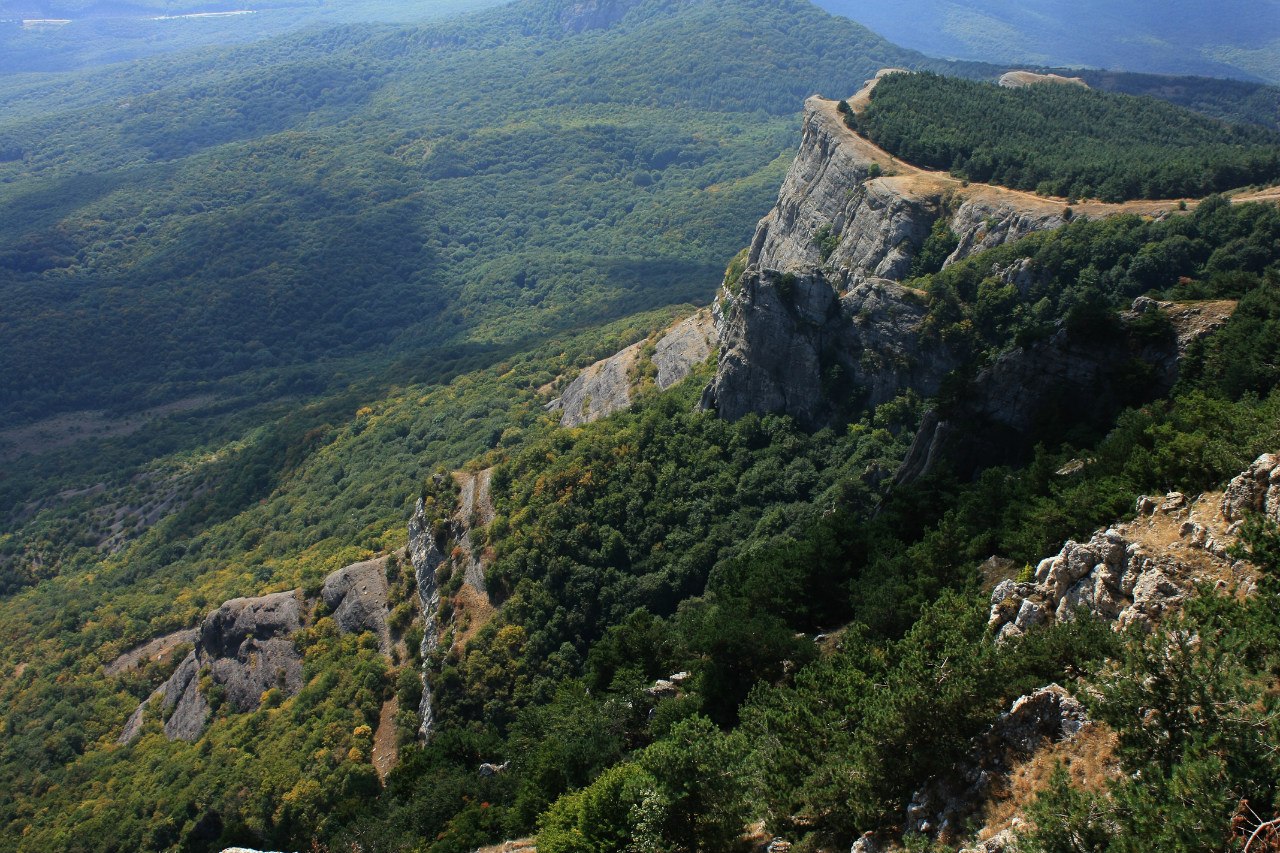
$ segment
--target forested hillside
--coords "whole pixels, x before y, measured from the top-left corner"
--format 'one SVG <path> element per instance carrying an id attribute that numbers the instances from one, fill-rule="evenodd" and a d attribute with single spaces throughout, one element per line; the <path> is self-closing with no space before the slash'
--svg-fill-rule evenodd
<path id="1" fill-rule="evenodd" d="M 964 179 L 1070 198 L 1099 198 L 1112 203 L 1137 198 L 1196 197 L 1254 184 L 1268 184 L 1280 178 L 1280 133 L 1241 125 L 1226 125 L 1151 99 L 1099 93 L 1073 86 L 1035 86 L 1013 89 L 930 74 L 886 76 L 872 91 L 870 107 L 849 119 L 851 125 L 888 151 L 916 165 L 946 170 Z"/>
<path id="2" fill-rule="evenodd" d="M 813 90 L 849 91 L 880 64 L 916 60 L 858 28 L 795 4 L 744 11 L 735 5 L 649 2 L 617 29 L 568 34 L 555 8 L 526 4 L 450 25 L 418 30 L 340 29 L 127 71 L 85 84 L 93 98 L 59 107 L 65 84 L 24 92 L 1 132 L 0 194 L 9 213 L 0 224 L 0 262 L 5 280 L 3 407 L 21 421 L 69 408 L 133 406 L 140 400 L 259 386 L 286 374 L 290 387 L 319 391 L 308 365 L 372 351 L 414 360 L 416 378 L 426 378 L 439 360 L 663 304 L 710 295 L 723 259 L 746 239 L 748 224 L 766 208 L 790 145 L 796 99 Z M 106 328 L 90 327 L 104 313 L 117 319 Z M 747 49 L 773 31 L 766 51 Z M 743 118 L 760 110 L 770 117 L 763 123 Z"/>
<path id="3" fill-rule="evenodd" d="M 303 3 L 286 0 L 193 2 L 148 0 L 86 3 L 79 0 L 6 0 L 0 4 L 0 84 L 15 82 L 12 78 L 36 72 L 67 72 L 206 47 L 258 41 L 315 26 L 370 22 L 421 23 L 498 5 L 505 0 L 437 0 L 424 4 L 387 0 Z"/>
<path id="4" fill-rule="evenodd" d="M 747 828 L 794 841 L 796 852 L 845 849 L 866 830 L 899 837 L 914 791 L 955 765 L 1012 699 L 1054 681 L 1083 697 L 1121 744 L 1113 788 L 1081 787 L 1059 773 L 1026 813 L 1059 816 L 1025 832 L 1029 850 L 1112 849 L 1227 850 L 1276 807 L 1271 693 L 1277 625 L 1263 599 L 1207 599 L 1146 638 L 1080 617 L 996 645 L 987 625 L 991 583 L 1023 578 L 1042 557 L 1132 512 L 1139 494 L 1215 488 L 1280 443 L 1280 210 L 1212 196 L 1162 217 L 1071 222 L 944 267 L 952 235 L 934 227 L 903 290 L 919 315 L 922 352 L 945 350 L 957 365 L 933 399 L 908 390 L 876 407 L 836 369 L 822 374 L 833 417 L 809 430 L 776 413 L 724 419 L 701 404 L 718 364 L 703 364 L 668 391 L 656 385 L 659 332 L 714 299 L 723 313 L 742 280 L 752 226 L 777 195 L 797 140 L 799 106 L 814 90 L 847 96 L 883 65 L 990 76 L 991 69 L 929 61 L 797 0 L 528 1 L 421 28 L 348 25 L 74 77 L 0 83 L 0 412 L 0 851 L 178 850 L 461 851 L 536 833 L 541 851 L 736 850 Z M 921 480 L 900 475 L 926 411 L 959 418 L 987 367 L 1058 337 L 1132 356 L 1116 370 L 1121 414 L 1069 410 L 1025 435 L 1027 465 L 935 467 Z M 635 343 L 629 410 L 570 429 L 550 405 L 582 368 Z M 1272 136 L 1128 99 L 1143 109 L 1096 131 L 1103 154 L 1126 147 L 1158 115 L 1202 147 L 1223 135 L 1265 147 Z M 297 664 L 239 706 L 205 651 L 228 636 L 250 666 L 267 640 L 289 646 Z M 229 600 L 287 592 L 302 626 L 287 638 L 216 632 L 207 616 Z M 385 638 L 329 603 L 335 571 L 373 559 L 386 584 Z M 1181 341 L 1164 308 L 1127 311 L 1138 297 L 1224 307 L 1222 328 Z M 1250 518 L 1240 553 L 1267 591 L 1276 566 L 1276 530 Z M 196 730 L 175 737 L 168 683 L 192 660 L 183 691 L 204 703 Z M 1167 739 L 1152 725 L 1145 678 L 1171 678 Z M 1177 361 L 1181 377 L 1167 397 L 1154 393 L 1147 344 Z M 796 270 L 765 275 L 785 314 L 803 318 Z M 1062 130 L 1051 114 L 1018 113 L 1048 136 Z M 907 838 L 919 848 L 968 838 Z M 848 191 L 876 176 L 854 167 Z"/>

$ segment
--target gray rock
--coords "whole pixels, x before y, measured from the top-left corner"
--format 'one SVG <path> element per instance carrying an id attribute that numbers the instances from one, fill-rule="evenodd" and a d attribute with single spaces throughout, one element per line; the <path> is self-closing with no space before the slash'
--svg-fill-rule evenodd
<path id="1" fill-rule="evenodd" d="M 1025 632 L 1046 623 L 1047 618 L 1042 607 L 1029 599 L 1023 599 L 1014 622 L 1018 628 Z"/>
<path id="2" fill-rule="evenodd" d="M 629 407 L 631 403 L 631 372 L 638 362 L 643 344 L 637 343 L 608 358 L 595 363 L 583 369 L 567 387 L 558 401 L 552 405 L 561 411 L 561 426 L 572 427 L 584 425 Z"/>
<path id="3" fill-rule="evenodd" d="M 321 595 L 340 631 L 346 633 L 372 632 L 378 639 L 380 650 L 385 654 L 390 654 L 391 640 L 387 622 L 388 612 L 388 590 L 386 576 L 386 557 L 354 564 L 332 573 L 324 583 Z"/>
<path id="4" fill-rule="evenodd" d="M 1016 833 L 1011 830 L 1005 830 L 988 839 L 980 842 L 970 847 L 963 848 L 959 853 L 1018 853 L 1018 841 Z"/>
<path id="5" fill-rule="evenodd" d="M 644 356 L 644 341 L 624 349 L 583 369 L 565 389 L 562 395 L 547 406 L 548 411 L 561 411 L 561 426 L 568 427 L 581 426 L 630 407 L 633 401 L 637 370 Z M 657 339 L 651 359 L 657 370 L 656 383 L 662 391 L 685 379 L 695 366 L 707 360 L 714 351 L 718 340 L 715 322 L 710 311 L 705 309 L 669 328 Z"/>
<path id="6" fill-rule="evenodd" d="M 209 707 L 198 687 L 198 672 L 200 668 L 197 658 L 197 653 L 194 649 L 183 661 L 164 686 L 164 707 L 169 716 L 164 725 L 165 735 L 172 740 L 196 741 L 203 731 L 209 714 Z"/>
<path id="7" fill-rule="evenodd" d="M 880 853 L 881 847 L 876 843 L 874 834 L 871 832 L 866 832 L 853 843 L 850 853 Z"/>
<path id="8" fill-rule="evenodd" d="M 1272 520 L 1280 523 L 1280 456 L 1268 453 L 1261 456 L 1246 470 L 1232 480 L 1225 491 L 1221 509 L 1223 516 L 1229 521 L 1241 521 L 1249 513 L 1264 514 Z"/>
<path id="9" fill-rule="evenodd" d="M 436 571 L 445 561 L 441 540 L 433 530 L 440 519 L 427 518 L 424 501 L 420 498 L 410 519 L 407 552 L 414 568 L 423 621 L 423 636 L 420 653 L 425 666 L 422 675 L 423 693 L 419 708 L 420 734 L 426 740 L 432 733 L 434 718 L 432 703 L 432 693 L 425 669 L 427 662 L 439 645 L 439 621 L 440 593 L 436 578 Z"/>
<path id="10" fill-rule="evenodd" d="M 735 289 L 723 291 L 717 325 L 721 344 L 716 377 L 703 395 L 703 405 L 732 420 L 749 413 L 783 413 L 812 428 L 828 420 L 838 402 L 855 397 L 864 405 L 879 405 L 912 388 L 924 397 L 934 394 L 957 360 L 943 347 L 924 347 L 920 338 L 925 309 L 921 296 L 896 283 L 880 279 L 862 281 L 840 298 L 826 275 L 818 271 L 800 275 L 748 268 Z"/>
<path id="11" fill-rule="evenodd" d="M 652 359 L 657 369 L 657 385 L 662 390 L 666 390 L 686 378 L 695 366 L 704 362 L 712 355 L 718 343 L 714 319 L 710 311 L 704 310 L 677 324 L 658 340 Z"/>
<path id="12" fill-rule="evenodd" d="M 948 215 L 947 189 L 963 198 L 965 189 L 892 178 L 872 178 L 874 161 L 866 147 L 859 145 L 822 98 L 806 100 L 802 142 L 771 212 L 759 223 L 751 245 L 748 264 L 764 269 L 798 272 L 821 266 L 847 271 L 854 282 L 873 276 L 899 280 L 907 276 L 913 259 L 939 217 Z M 964 200 L 949 217 L 948 225 L 959 236 L 959 245 L 947 262 L 952 263 L 984 249 L 1020 238 L 1033 231 L 1064 225 L 1060 210 L 1047 210 L 1043 204 L 1028 205 L 1021 211 L 977 195 Z M 816 237 L 828 231 L 836 240 L 826 259 Z"/>
<path id="13" fill-rule="evenodd" d="M 609 28 L 620 22 L 633 7 L 637 4 L 638 0 L 580 0 L 570 5 L 566 5 L 560 14 L 560 23 L 564 31 L 570 33 L 580 33 L 584 31 Z"/>

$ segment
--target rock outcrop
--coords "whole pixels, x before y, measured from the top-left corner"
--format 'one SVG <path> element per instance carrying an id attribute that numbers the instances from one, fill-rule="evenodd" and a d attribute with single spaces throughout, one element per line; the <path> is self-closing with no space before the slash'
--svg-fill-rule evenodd
<path id="1" fill-rule="evenodd" d="M 637 5 L 637 0 L 581 0 L 565 7 L 561 12 L 559 18 L 562 29 L 567 33 L 578 33 L 589 30 L 606 29 L 620 22 L 633 7 Z"/>
<path id="2" fill-rule="evenodd" d="M 1051 336 L 1008 351 L 979 373 L 946 412 L 928 412 L 897 475 L 898 482 L 910 482 L 931 471 L 944 458 L 962 478 L 994 464 L 1017 464 L 1029 454 L 1033 441 L 1052 441 L 1071 427 L 1108 425 L 1123 408 L 1142 404 L 1167 393 L 1177 379 L 1180 361 L 1191 343 L 1219 328 L 1231 315 L 1235 302 L 1183 305 L 1138 298 L 1130 311 L 1121 314 L 1114 328 L 1071 328 L 1061 322 Z M 1171 322 L 1169 334 L 1153 337 L 1141 330 L 1141 317 L 1148 311 L 1162 311 Z M 1035 271 L 1022 264 L 1002 273 L 1020 286 L 1033 280 Z"/>
<path id="3" fill-rule="evenodd" d="M 637 343 L 609 357 L 584 368 L 568 386 L 560 398 L 552 403 L 548 410 L 561 411 L 561 425 L 567 427 L 581 426 L 629 407 L 631 403 L 631 377 L 641 356 L 642 343 Z"/>
<path id="4" fill-rule="evenodd" d="M 293 637 L 305 624 L 311 603 L 298 589 L 251 598 L 238 598 L 226 602 L 205 618 L 198 628 L 165 637 L 139 648 L 144 651 L 160 644 L 170 647 L 174 638 L 194 640 L 194 646 L 166 681 L 138 706 L 126 722 L 118 741 L 129 744 L 141 734 L 148 715 L 157 705 L 163 709 L 165 735 L 171 739 L 194 741 L 203 733 L 211 713 L 210 691 L 216 689 L 217 701 L 227 704 L 235 713 L 257 710 L 264 692 L 277 687 L 286 697 L 297 692 L 302 682 L 302 658 Z M 384 654 L 390 654 L 391 640 L 388 625 L 388 593 L 385 557 L 348 566 L 329 575 L 320 593 L 341 633 L 373 632 Z"/>
<path id="5" fill-rule="evenodd" d="M 874 405 L 909 389 L 927 398 L 937 392 L 942 376 L 958 364 L 947 352 L 920 346 L 921 305 L 906 290 L 886 288 L 884 280 L 901 281 L 937 225 L 944 225 L 958 240 L 944 266 L 1039 231 L 1059 228 L 1073 218 L 1093 218 L 1128 212 L 1160 217 L 1175 209 L 1176 202 L 1080 203 L 1069 212 L 1065 201 L 989 185 L 971 184 L 900 161 L 845 126 L 841 103 L 814 96 L 806 101 L 802 142 L 772 210 L 758 223 L 741 276 L 725 280 L 716 318 L 720 349 L 717 375 L 702 401 L 730 419 L 749 412 L 782 412 L 814 427 L 864 391 L 863 405 Z M 1030 373 L 1038 377 L 1026 387 L 1047 400 L 1055 383 L 1043 381 L 1043 370 L 1068 381 L 1069 388 L 1086 389 L 1109 369 L 1117 373 L 1128 359 L 1113 364 L 1116 349 L 1134 349 L 1132 341 L 1112 341 L 1108 352 L 1089 354 L 1090 342 L 1058 338 L 992 368 L 987 382 L 1010 389 Z M 930 434 L 923 436 L 911 474 L 918 474 L 943 451 L 953 424 L 935 414 Z M 998 422 L 1005 415 L 1033 419 L 1044 416 L 1044 405 L 997 410 L 1003 401 L 993 387 L 989 412 L 1006 432 L 1023 429 L 1026 424 Z M 995 274 L 1009 277 L 1027 297 L 1036 283 L 1036 271 L 1023 262 Z M 866 107 L 874 80 L 849 101 L 854 112 Z M 1152 356 L 1163 379 L 1172 347 Z M 868 305 L 861 287 L 878 282 L 877 304 Z M 1004 436 L 992 446 L 1006 447 Z"/>
<path id="6" fill-rule="evenodd" d="M 163 687 L 163 704 L 169 715 L 164 727 L 166 735 L 172 739 L 195 741 L 203 731 L 210 709 L 208 697 L 201 684 L 203 677 L 208 676 L 210 685 L 219 687 L 227 703 L 238 712 L 256 710 L 264 692 L 276 686 L 287 693 L 294 693 L 301 684 L 302 660 L 291 636 L 302 626 L 301 600 L 297 590 L 253 598 L 232 599 L 208 616 L 202 624 L 196 645 Z"/>
<path id="7" fill-rule="evenodd" d="M 910 387 L 926 396 L 936 393 L 941 380 L 958 362 L 944 347 L 924 345 L 920 331 L 926 313 L 922 295 L 887 279 L 866 279 L 840 296 L 823 273 L 792 274 L 748 268 L 739 283 L 723 294 L 717 317 L 722 342 L 716 377 L 704 393 L 703 405 L 732 420 L 751 412 L 788 414 L 807 427 L 820 425 L 842 400 L 855 399 L 864 406 L 882 404 Z"/>
<path id="8" fill-rule="evenodd" d="M 906 166 L 847 128 L 834 102 L 815 96 L 806 101 L 801 146 L 782 186 L 775 207 L 758 223 L 747 264 L 768 270 L 799 272 L 819 267 L 839 271 L 853 283 L 867 277 L 902 279 L 940 216 L 961 240 L 948 263 L 1039 230 L 1063 226 L 1063 205 L 1049 200 L 980 185 L 964 186 L 961 182 Z"/>
<path id="9" fill-rule="evenodd" d="M 694 367 L 705 362 L 714 352 L 718 342 L 716 326 L 710 310 L 705 309 L 676 324 L 657 340 L 651 359 L 657 370 L 656 381 L 659 390 L 666 390 L 684 380 Z"/>
<path id="10" fill-rule="evenodd" d="M 561 396 L 547 405 L 548 411 L 561 411 L 561 425 L 567 427 L 581 426 L 630 407 L 636 390 L 647 367 L 651 364 L 656 373 L 655 380 L 659 390 L 666 390 L 686 378 L 695 366 L 706 361 L 714 351 L 718 341 L 716 325 L 709 310 L 704 309 L 664 330 L 652 339 L 634 344 L 583 369 L 565 389 Z"/>
<path id="11" fill-rule="evenodd" d="M 1044 74 L 1027 71 L 1010 71 L 1002 75 L 998 81 L 998 85 L 1007 88 L 1021 88 L 1032 85 L 1043 84 L 1070 85 L 1085 88 L 1090 88 L 1082 78 L 1076 77 L 1068 77 L 1052 73 Z"/>
<path id="12" fill-rule="evenodd" d="M 341 632 L 350 633 L 372 632 L 378 638 L 380 651 L 390 655 L 391 638 L 387 620 L 389 612 L 388 602 L 389 594 L 386 575 L 387 557 L 348 566 L 330 575 L 323 585 L 321 597 Z"/>
<path id="13" fill-rule="evenodd" d="M 1264 516 L 1273 522 L 1280 523 L 1280 457 L 1275 454 L 1263 454 L 1249 468 L 1233 479 L 1225 491 L 1221 505 L 1221 513 L 1225 520 L 1234 523 L 1242 521 L 1250 512 Z"/>
<path id="14" fill-rule="evenodd" d="M 420 651 L 424 666 L 439 645 L 439 622 L 440 592 L 435 572 L 447 559 L 442 549 L 444 538 L 442 531 L 436 529 L 435 520 L 427 517 L 424 502 L 420 497 L 409 523 L 407 552 L 414 568 L 423 621 L 423 636 Z M 424 738 L 430 737 L 434 720 L 431 687 L 424 667 L 423 676 L 423 693 L 419 707 L 420 735 Z"/>
<path id="15" fill-rule="evenodd" d="M 1255 587 L 1252 565 L 1236 559 L 1232 552 L 1243 515 L 1254 512 L 1280 519 L 1280 457 L 1266 453 L 1232 481 L 1223 494 L 1210 493 L 1194 498 L 1175 492 L 1160 498 L 1139 498 L 1136 520 L 1096 532 L 1087 543 L 1068 542 L 1058 554 L 1040 561 L 1029 582 L 1004 581 L 993 590 L 989 623 L 1001 641 L 1046 623 L 1073 618 L 1079 608 L 1114 623 L 1118 631 L 1133 624 L 1149 627 L 1180 605 L 1199 583 L 1210 583 L 1223 590 L 1250 593 Z"/>
<path id="16" fill-rule="evenodd" d="M 1017 762 L 1045 744 L 1060 742 L 1075 737 L 1089 721 L 1085 707 L 1055 683 L 1017 699 L 974 744 L 968 759 L 947 776 L 933 779 L 914 795 L 907 810 L 905 832 L 953 839 L 980 807 L 994 786 Z"/>

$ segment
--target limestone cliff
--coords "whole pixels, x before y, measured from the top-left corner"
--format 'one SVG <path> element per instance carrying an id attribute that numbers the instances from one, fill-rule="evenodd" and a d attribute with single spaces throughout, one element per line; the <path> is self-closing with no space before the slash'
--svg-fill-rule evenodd
<path id="1" fill-rule="evenodd" d="M 630 407 L 635 394 L 650 371 L 659 390 L 665 390 L 686 378 L 694 368 L 709 358 L 717 345 L 717 328 L 710 311 L 704 309 L 648 338 L 583 369 L 567 386 L 561 395 L 548 404 L 547 411 L 559 411 L 561 425 L 567 427 L 581 426 Z"/>
<path id="2" fill-rule="evenodd" d="M 315 602 L 304 597 L 300 589 L 227 601 L 206 617 L 197 628 L 154 640 L 124 655 L 107 669 L 117 674 L 131 670 L 128 663 L 160 645 L 172 648 L 175 637 L 194 642 L 194 646 L 166 681 L 135 709 L 124 725 L 119 742 L 130 743 L 141 734 L 149 712 L 158 706 L 163 710 L 163 732 L 171 739 L 194 741 L 201 736 L 214 709 L 210 699 L 215 689 L 219 702 L 225 702 L 232 711 L 241 713 L 258 709 L 263 692 L 277 687 L 285 696 L 295 694 L 302 684 L 302 656 L 294 643 L 294 635 L 308 623 L 311 607 Z M 329 575 L 320 594 L 341 633 L 373 632 L 384 654 L 391 655 L 391 638 L 388 626 L 388 590 L 385 557 L 348 566 Z"/>
<path id="3" fill-rule="evenodd" d="M 961 242 L 947 262 L 953 263 L 977 252 L 1064 223 L 1063 203 L 986 185 L 970 185 L 902 163 L 846 127 L 834 101 L 812 96 L 806 101 L 802 142 L 772 210 L 760 221 L 751 245 L 748 265 L 784 272 L 798 272 L 821 266 L 847 282 L 873 276 L 898 280 L 905 277 L 915 256 L 938 218 L 943 217 Z"/>
<path id="4" fill-rule="evenodd" d="M 415 571 L 422 615 L 423 637 L 420 651 L 423 664 L 423 695 L 419 709 L 420 733 L 424 739 L 431 737 L 434 720 L 429 670 L 443 642 L 452 641 L 453 646 L 464 645 L 493 615 L 495 610 L 487 592 L 484 574 L 493 559 L 492 550 L 481 545 L 480 533 L 495 519 L 491 491 L 493 469 L 455 472 L 451 479 L 457 488 L 457 503 L 446 512 L 428 510 L 426 502 L 420 499 L 410 520 L 408 554 Z"/>
<path id="5" fill-rule="evenodd" d="M 837 401 L 853 399 L 864 405 L 876 405 L 894 398 L 907 386 L 930 396 L 957 361 L 944 347 L 927 345 L 920 338 L 926 311 L 922 295 L 887 279 L 865 279 L 840 296 L 821 272 L 798 275 L 749 268 L 738 284 L 727 290 L 718 308 L 717 319 L 722 341 L 716 377 L 705 393 L 702 404 L 733 420 L 750 412 L 783 412 L 809 428 L 820 424 L 832 414 Z"/>
<path id="6" fill-rule="evenodd" d="M 1000 638 L 1019 635 L 1046 622 L 1072 618 L 1078 607 L 1115 624 L 1118 630 L 1131 625 L 1149 627 L 1171 609 L 1177 609 L 1198 583 L 1209 583 L 1224 591 L 1253 593 L 1255 566 L 1235 558 L 1233 548 L 1244 515 L 1254 511 L 1274 521 L 1280 520 L 1280 456 L 1266 453 L 1231 481 L 1225 492 L 1190 497 L 1177 493 L 1137 501 L 1137 519 L 1096 532 L 1087 543 L 1067 542 L 1059 554 L 1040 561 L 1031 580 L 1024 582 L 1004 581 L 992 592 L 990 624 Z"/>
<path id="7" fill-rule="evenodd" d="M 1179 362 L 1192 343 L 1221 327 L 1233 313 L 1236 303 L 1229 301 L 1178 304 L 1138 298 L 1130 311 L 1121 313 L 1114 328 L 1073 329 L 1061 323 L 1050 337 L 1004 353 L 975 377 L 957 398 L 942 409 L 928 412 L 897 477 L 899 482 L 910 482 L 934 469 L 944 457 L 958 474 L 965 477 L 993 464 L 1012 464 L 1023 460 L 1033 441 L 1053 440 L 1071 425 L 1107 425 L 1123 407 L 1143 404 L 1168 392 L 1177 379 Z M 1134 329 L 1147 311 L 1161 311 L 1170 321 L 1169 334 L 1153 338 Z"/>
<path id="8" fill-rule="evenodd" d="M 920 332 L 924 314 L 921 295 L 892 282 L 903 280 L 937 224 L 944 223 L 957 240 L 944 266 L 1039 231 L 1061 227 L 1072 217 L 1063 201 L 989 185 L 971 184 L 900 161 L 846 127 L 839 103 L 813 96 L 806 101 L 802 142 L 772 210 L 759 222 L 747 255 L 745 272 L 727 278 L 715 311 L 720 352 L 716 377 L 704 394 L 703 405 L 733 419 L 749 412 L 788 414 L 810 427 L 820 425 L 844 404 L 876 405 L 910 389 L 925 397 L 936 394 L 943 377 L 960 364 L 945 348 L 924 346 Z M 1094 218 L 1126 211 L 1159 217 L 1172 211 L 1172 203 L 1156 201 L 1113 205 L 1090 203 L 1074 205 L 1074 217 Z M 1061 353 L 1051 347 L 1041 347 L 1042 360 L 1021 362 L 1025 368 L 1091 373 L 1080 364 L 1050 365 L 1050 356 Z M 851 100 L 855 111 L 867 102 L 873 81 Z M 1026 278 L 1027 270 L 1014 270 L 1012 276 Z"/>

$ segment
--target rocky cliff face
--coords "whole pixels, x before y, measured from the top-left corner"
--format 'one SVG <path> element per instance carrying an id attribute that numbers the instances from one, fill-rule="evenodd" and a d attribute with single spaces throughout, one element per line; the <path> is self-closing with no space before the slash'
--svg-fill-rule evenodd
<path id="1" fill-rule="evenodd" d="M 686 378 L 694 368 L 709 358 L 718 343 L 717 328 L 710 311 L 702 310 L 666 329 L 647 341 L 639 342 L 583 369 L 565 389 L 561 396 L 548 404 L 547 410 L 561 412 L 561 425 L 567 427 L 581 426 L 630 407 L 635 393 L 647 368 L 652 367 L 659 390 L 666 390 Z"/>
<path id="2" fill-rule="evenodd" d="M 703 404 L 732 419 L 750 412 L 786 413 L 813 427 L 832 414 L 843 394 L 874 406 L 910 389 L 926 397 L 936 393 L 943 376 L 959 364 L 950 352 L 923 347 L 920 328 L 924 315 L 923 296 L 893 282 L 908 276 L 912 262 L 940 218 L 960 239 L 946 263 L 1063 223 L 1062 206 L 989 187 L 962 187 L 958 182 L 905 166 L 846 128 L 834 102 L 812 97 L 806 103 L 803 141 L 773 209 L 759 222 L 740 282 L 727 282 L 717 307 L 716 326 L 721 347 L 716 378 L 703 397 Z"/>
<path id="3" fill-rule="evenodd" d="M 993 590 L 989 623 L 1000 639 L 1016 636 L 1045 623 L 1073 618 L 1078 608 L 1114 623 L 1118 630 L 1134 624 L 1149 628 L 1170 610 L 1177 609 L 1198 584 L 1208 583 L 1223 591 L 1250 594 L 1255 591 L 1254 566 L 1235 558 L 1232 549 L 1245 514 L 1257 513 L 1280 522 L 1280 456 L 1266 453 L 1233 480 L 1223 493 L 1208 493 L 1194 498 L 1178 493 L 1138 499 L 1136 520 L 1096 532 L 1087 543 L 1068 542 L 1059 553 L 1040 562 L 1029 582 L 1004 581 Z"/>
<path id="4" fill-rule="evenodd" d="M 870 276 L 901 280 L 936 221 L 942 216 L 961 241 L 947 262 L 953 263 L 979 251 L 1017 239 L 1037 231 L 1064 225 L 1062 205 L 1032 196 L 979 185 L 970 186 L 902 164 L 846 128 L 834 102 L 814 96 L 805 102 L 804 129 L 800 149 L 783 183 L 776 206 L 760 221 L 751 245 L 748 265 L 784 272 L 823 267 L 852 282 Z"/>
<path id="5" fill-rule="evenodd" d="M 386 573 L 387 559 L 381 558 L 351 565 L 330 575 L 323 585 L 321 596 L 340 632 L 351 633 L 371 632 L 378 638 L 380 651 L 390 655 L 392 642 L 387 620 L 389 613 L 388 601 L 389 595 Z"/>
<path id="6" fill-rule="evenodd" d="M 420 651 L 422 660 L 426 661 L 439 645 L 439 620 L 440 592 L 436 579 L 436 571 L 445 561 L 443 550 L 443 536 L 434 528 L 433 519 L 427 517 L 424 502 L 420 497 L 409 523 L 407 552 L 414 568 L 424 630 Z M 424 738 L 430 735 L 433 723 L 432 695 L 429 680 L 423 671 L 423 693 L 419 708 L 420 733 Z"/>
<path id="7" fill-rule="evenodd" d="M 160 699 L 169 716 L 163 728 L 168 738 L 195 741 L 203 731 L 210 711 L 206 688 L 200 683 L 207 674 L 210 686 L 220 686 L 228 704 L 238 712 L 252 711 L 258 707 L 262 693 L 276 686 L 290 695 L 301 685 L 302 659 L 291 637 L 302 625 L 301 599 L 297 590 L 253 598 L 242 598 L 228 601 L 206 618 L 200 627 L 196 645 L 161 689 Z"/>
<path id="8" fill-rule="evenodd" d="M 302 658 L 293 637 L 307 622 L 311 603 L 299 589 L 251 598 L 229 600 L 205 618 L 198 628 L 159 640 L 168 641 L 177 636 L 194 639 L 194 646 L 165 683 L 144 700 L 127 720 L 118 742 L 130 743 L 141 734 L 149 711 L 158 706 L 163 709 L 165 735 L 171 739 L 194 741 L 203 733 L 211 712 L 210 689 L 217 688 L 221 700 L 237 713 L 258 709 L 263 692 L 276 687 L 286 695 L 295 694 L 302 684 Z M 361 633 L 368 630 L 378 637 L 383 654 L 390 654 L 391 638 L 387 623 L 388 609 L 386 557 L 348 566 L 327 577 L 321 595 L 341 633 Z M 154 647 L 156 640 L 122 656 L 122 660 Z"/>
<path id="9" fill-rule="evenodd" d="M 867 406 L 887 402 L 909 386 L 926 395 L 935 394 L 944 375 L 956 366 L 955 358 L 942 346 L 926 346 L 920 338 L 925 309 L 922 295 L 887 279 L 866 279 L 840 296 L 820 271 L 799 275 L 749 268 L 736 287 L 728 288 L 720 303 L 717 320 L 722 342 L 716 377 L 703 395 L 703 405 L 732 420 L 751 412 L 784 413 L 813 428 L 832 415 L 837 400 L 853 398 Z"/>
<path id="10" fill-rule="evenodd" d="M 989 465 L 1020 462 L 1034 440 L 1052 440 L 1068 425 L 1108 424 L 1123 407 L 1141 404 L 1166 393 L 1176 382 L 1180 360 L 1192 343 L 1219 328 L 1228 320 L 1236 305 L 1230 301 L 1184 305 L 1139 298 L 1111 329 L 1071 329 L 1061 324 L 1050 337 L 1004 353 L 972 381 L 963 395 L 943 412 L 929 411 L 898 474 L 898 482 L 909 482 L 934 469 L 944 457 L 960 476 L 967 476 Z M 1134 331 L 1143 313 L 1159 310 L 1171 321 L 1169 335 L 1155 338 Z M 1015 282 L 1032 275 L 1024 266 L 1008 272 Z"/>

